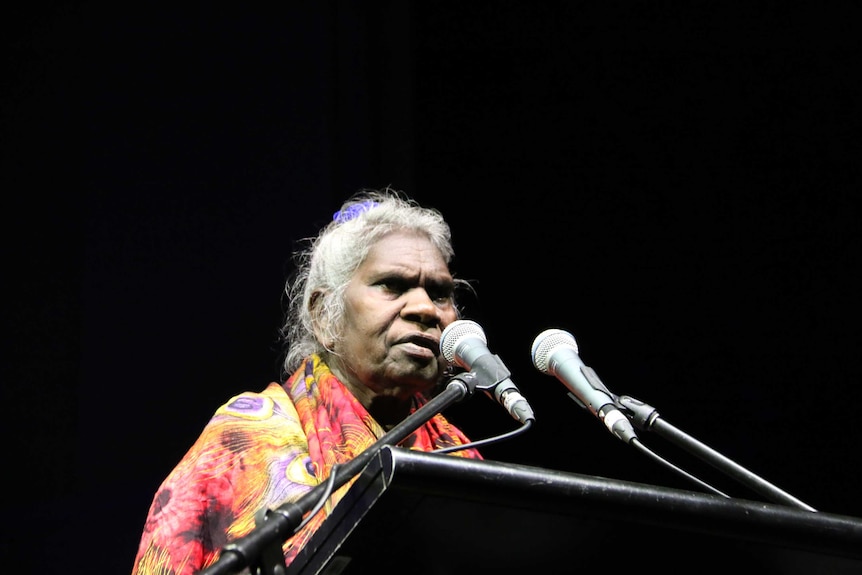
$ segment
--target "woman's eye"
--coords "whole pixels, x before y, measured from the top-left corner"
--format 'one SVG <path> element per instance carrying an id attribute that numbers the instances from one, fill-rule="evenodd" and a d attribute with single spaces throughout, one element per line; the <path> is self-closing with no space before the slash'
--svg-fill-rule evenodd
<path id="1" fill-rule="evenodd" d="M 409 282 L 398 279 L 387 279 L 377 282 L 379 286 L 388 293 L 399 295 L 405 293 L 411 289 L 424 289 L 431 300 L 440 303 L 449 303 L 454 301 L 454 289 L 447 287 L 423 286 L 417 286 Z"/>
<path id="2" fill-rule="evenodd" d="M 447 289 L 442 289 L 438 290 L 429 290 L 429 297 L 433 300 L 439 302 L 448 302 L 453 300 L 454 296 L 454 291 Z"/>
<path id="3" fill-rule="evenodd" d="M 396 280 L 384 280 L 379 283 L 380 286 L 387 291 L 393 293 L 402 293 L 406 290 L 406 286 L 403 282 Z"/>

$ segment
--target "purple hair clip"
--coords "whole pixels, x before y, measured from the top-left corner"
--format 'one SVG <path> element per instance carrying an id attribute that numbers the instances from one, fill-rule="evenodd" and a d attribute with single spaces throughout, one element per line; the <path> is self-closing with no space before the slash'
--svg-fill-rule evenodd
<path id="1" fill-rule="evenodd" d="M 354 204 L 342 210 L 335 212 L 333 216 L 333 220 L 339 223 L 343 223 L 354 218 L 360 214 L 369 210 L 378 205 L 374 200 L 367 200 L 360 203 Z"/>

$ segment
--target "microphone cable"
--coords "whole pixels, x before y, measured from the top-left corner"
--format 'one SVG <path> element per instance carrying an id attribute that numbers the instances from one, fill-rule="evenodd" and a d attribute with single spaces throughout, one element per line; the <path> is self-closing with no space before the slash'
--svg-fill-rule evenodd
<path id="1" fill-rule="evenodd" d="M 326 481 L 326 484 L 315 505 L 308 513 L 295 529 L 294 534 L 298 532 L 321 510 L 325 503 L 332 493 L 335 481 L 336 474 L 339 464 L 334 464 L 331 468 L 330 473 Z"/>
<path id="2" fill-rule="evenodd" d="M 444 454 L 471 448 L 475 448 L 496 443 L 510 439 L 527 431 L 532 425 L 534 419 L 528 419 L 520 426 L 514 430 L 506 433 L 461 445 L 456 445 L 444 448 L 439 448 L 429 453 L 440 453 Z"/>
<path id="3" fill-rule="evenodd" d="M 656 453 L 644 444 L 638 438 L 634 438 L 627 443 L 643 454 L 649 457 L 660 464 L 677 473 L 712 493 L 727 498 L 731 497 L 726 494 L 667 460 Z"/>

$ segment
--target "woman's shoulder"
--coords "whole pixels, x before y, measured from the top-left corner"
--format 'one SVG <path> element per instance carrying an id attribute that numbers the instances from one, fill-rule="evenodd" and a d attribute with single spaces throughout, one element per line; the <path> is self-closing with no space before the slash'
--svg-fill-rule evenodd
<path id="1" fill-rule="evenodd" d="M 246 391 L 232 397 L 215 412 L 214 419 L 225 418 L 229 419 L 238 418 L 244 420 L 267 420 L 280 415 L 292 416 L 295 412 L 292 401 L 281 385 L 275 382 L 271 382 L 261 391 Z"/>

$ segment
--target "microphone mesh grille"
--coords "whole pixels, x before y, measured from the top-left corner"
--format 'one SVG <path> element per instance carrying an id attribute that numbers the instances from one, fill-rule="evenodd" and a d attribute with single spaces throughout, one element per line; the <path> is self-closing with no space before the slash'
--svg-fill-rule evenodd
<path id="1" fill-rule="evenodd" d="M 534 340 L 531 353 L 534 366 L 543 373 L 548 374 L 550 359 L 553 351 L 557 348 L 561 346 L 573 348 L 576 353 L 578 352 L 578 346 L 573 336 L 569 333 L 560 329 L 548 329 L 539 334 Z"/>
<path id="2" fill-rule="evenodd" d="M 479 324 L 471 320 L 456 320 L 447 326 L 442 332 L 440 341 L 441 351 L 445 359 L 450 363 L 455 363 L 455 350 L 460 340 L 466 336 L 472 336 L 480 338 L 486 345 L 488 343 L 483 330 Z"/>

